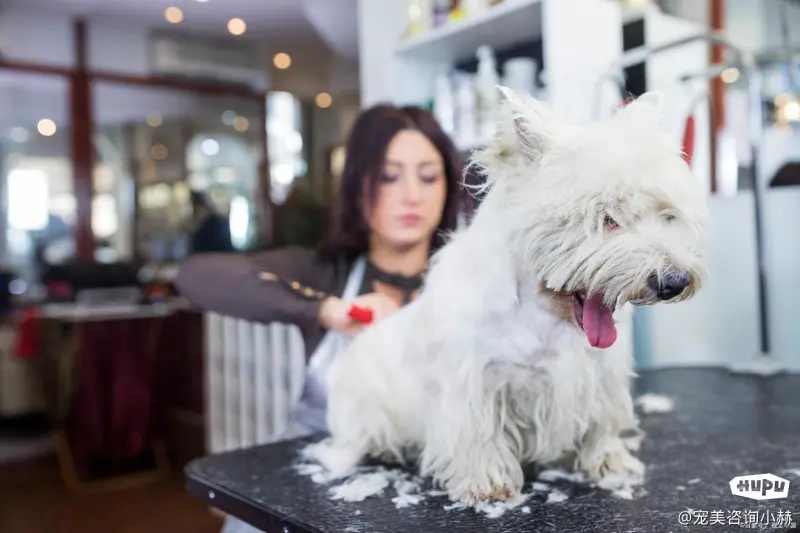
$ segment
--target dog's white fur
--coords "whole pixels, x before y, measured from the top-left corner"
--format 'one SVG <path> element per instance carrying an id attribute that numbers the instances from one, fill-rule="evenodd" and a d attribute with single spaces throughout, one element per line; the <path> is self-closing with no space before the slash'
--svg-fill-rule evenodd
<path id="1" fill-rule="evenodd" d="M 596 481 L 613 474 L 641 480 L 645 466 L 624 447 L 620 432 L 636 425 L 629 388 L 633 361 L 622 341 L 605 350 L 592 348 L 572 315 L 571 292 L 602 292 L 607 305 L 616 307 L 616 321 L 631 303 L 648 304 L 659 301 L 646 280 L 676 268 L 691 275 L 690 285 L 673 302 L 692 296 L 704 279 L 701 239 L 708 215 L 704 192 L 682 158 L 677 144 L 658 125 L 663 103 L 660 96 L 651 92 L 631 103 L 606 122 L 583 127 L 565 124 L 535 99 L 500 88 L 505 97 L 494 141 L 471 162 L 487 176 L 487 193 L 469 228 L 456 234 L 433 259 L 422 295 L 401 311 L 364 331 L 334 363 L 329 374 L 328 425 L 332 435 L 324 455 L 327 466 L 344 471 L 370 455 L 402 461 L 418 456 L 422 473 L 433 477 L 456 500 L 505 499 L 521 491 L 524 465 L 574 457 L 574 467 Z"/>

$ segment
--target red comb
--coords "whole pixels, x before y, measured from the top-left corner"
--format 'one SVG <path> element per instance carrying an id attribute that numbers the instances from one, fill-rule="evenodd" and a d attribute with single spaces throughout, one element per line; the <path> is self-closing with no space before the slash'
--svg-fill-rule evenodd
<path id="1" fill-rule="evenodd" d="M 373 318 L 373 313 L 371 309 L 367 308 L 360 307 L 353 305 L 349 310 L 348 315 L 354 320 L 363 323 L 368 324 L 372 322 Z"/>

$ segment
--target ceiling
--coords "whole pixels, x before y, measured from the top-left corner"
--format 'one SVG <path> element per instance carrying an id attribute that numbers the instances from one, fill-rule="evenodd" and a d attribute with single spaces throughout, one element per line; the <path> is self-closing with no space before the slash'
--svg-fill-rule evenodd
<path id="1" fill-rule="evenodd" d="M 357 0 L 209 0 L 202 2 L 195 0 L 6 0 L 2 5 L 33 11 L 100 18 L 117 19 L 154 28 L 161 27 L 175 27 L 164 20 L 164 10 L 171 6 L 178 6 L 184 13 L 184 22 L 179 26 L 198 32 L 226 35 L 226 23 L 230 18 L 239 17 L 247 23 L 247 35 L 253 38 L 323 39 L 338 54 L 353 58 L 357 56 Z"/>
<path id="2" fill-rule="evenodd" d="M 357 14 L 358 0 L 302 0 L 304 11 L 307 18 L 335 53 L 339 55 L 353 59 L 358 58 L 358 18 Z"/>

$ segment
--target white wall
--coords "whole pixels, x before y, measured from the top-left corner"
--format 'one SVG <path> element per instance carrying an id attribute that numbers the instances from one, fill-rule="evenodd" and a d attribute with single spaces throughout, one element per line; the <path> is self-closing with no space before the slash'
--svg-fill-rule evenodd
<path id="1" fill-rule="evenodd" d="M 577 123 L 584 123 L 594 119 L 598 99 L 602 110 L 612 109 L 619 101 L 619 92 L 609 83 L 604 84 L 597 95 L 596 81 L 607 71 L 609 65 L 618 58 L 623 49 L 620 6 L 605 2 L 584 2 L 572 0 L 545 1 L 542 5 L 542 33 L 544 60 L 548 83 L 548 103 L 560 116 Z M 580 12 L 581 16 L 575 17 L 576 12 Z M 620 31 L 613 31 L 616 26 Z"/>
<path id="2" fill-rule="evenodd" d="M 304 12 L 307 19 L 326 42 L 338 55 L 353 59 L 358 58 L 358 21 L 357 8 L 358 0 L 337 0 L 333 2 L 329 0 L 296 0 L 302 2 Z"/>

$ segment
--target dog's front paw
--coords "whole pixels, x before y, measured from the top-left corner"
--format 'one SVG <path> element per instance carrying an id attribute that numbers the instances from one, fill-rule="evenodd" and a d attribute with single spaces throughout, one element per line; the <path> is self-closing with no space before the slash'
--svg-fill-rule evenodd
<path id="1" fill-rule="evenodd" d="M 494 488 L 488 489 L 484 486 L 467 486 L 456 488 L 450 488 L 448 491 L 449 496 L 452 501 L 470 504 L 481 502 L 491 503 L 496 502 L 504 502 L 512 499 L 521 492 L 522 487 L 512 483 L 502 485 L 496 485 Z"/>
<path id="2" fill-rule="evenodd" d="M 496 489 L 489 493 L 484 493 L 472 494 L 470 497 L 478 501 L 493 502 L 501 502 L 509 500 L 515 496 L 516 492 L 508 487 L 502 487 Z"/>
<path id="3" fill-rule="evenodd" d="M 487 476 L 485 472 L 476 472 L 474 476 L 463 478 L 454 478 L 445 484 L 451 500 L 471 504 L 477 502 L 498 502 L 507 501 L 517 496 L 522 490 L 524 479 L 521 467 L 517 465 L 513 467 L 508 467 L 506 472 L 502 474 L 498 471 Z"/>
<path id="4" fill-rule="evenodd" d="M 637 485 L 643 482 L 645 470 L 645 465 L 636 457 L 620 442 L 601 454 L 588 460 L 585 456 L 580 459 L 580 469 L 589 479 L 598 482 L 617 480 L 626 485 Z"/>
<path id="5" fill-rule="evenodd" d="M 645 469 L 644 463 L 636 457 L 628 450 L 624 448 L 608 454 L 607 454 L 601 468 L 601 474 L 603 477 L 614 476 L 620 476 L 624 478 L 641 481 L 644 477 Z"/>

